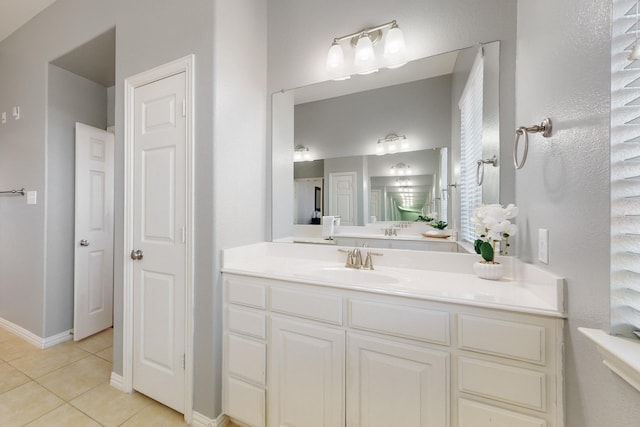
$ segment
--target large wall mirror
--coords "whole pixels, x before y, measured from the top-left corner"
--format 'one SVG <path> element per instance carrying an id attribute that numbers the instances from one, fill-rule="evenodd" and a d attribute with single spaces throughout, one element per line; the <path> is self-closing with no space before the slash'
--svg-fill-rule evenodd
<path id="1" fill-rule="evenodd" d="M 433 215 L 455 226 L 459 220 L 460 109 L 458 105 L 475 58 L 481 54 L 484 59 L 484 74 L 482 119 L 483 159 L 500 153 L 499 94 L 500 42 L 492 42 L 413 61 L 398 69 L 384 69 L 372 75 L 354 77 L 345 81 L 329 81 L 273 94 L 273 239 L 278 240 L 293 236 L 295 225 L 319 224 L 321 215 L 339 215 L 343 225 L 363 226 L 374 221 L 414 221 L 418 215 Z M 500 194 L 500 163 L 495 167 L 485 167 L 482 190 L 484 203 L 498 203 Z"/>

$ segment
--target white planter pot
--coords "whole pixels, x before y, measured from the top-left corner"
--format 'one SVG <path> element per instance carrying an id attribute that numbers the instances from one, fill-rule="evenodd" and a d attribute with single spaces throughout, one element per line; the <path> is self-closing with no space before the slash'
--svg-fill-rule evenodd
<path id="1" fill-rule="evenodd" d="M 478 277 L 485 279 L 492 280 L 496 280 L 500 279 L 503 275 L 503 265 L 498 263 L 493 264 L 491 263 L 475 262 L 473 268 L 474 266 L 474 271 Z"/>

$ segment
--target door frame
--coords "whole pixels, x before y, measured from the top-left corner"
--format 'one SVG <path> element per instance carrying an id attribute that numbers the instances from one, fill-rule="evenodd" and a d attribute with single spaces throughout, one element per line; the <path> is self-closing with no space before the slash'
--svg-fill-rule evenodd
<path id="1" fill-rule="evenodd" d="M 134 266 L 129 254 L 134 242 L 134 217 L 133 213 L 134 199 L 133 179 L 134 175 L 134 97 L 136 89 L 147 84 L 184 72 L 186 85 L 185 112 L 186 116 L 186 242 L 185 313 L 185 420 L 190 423 L 193 415 L 193 348 L 194 312 L 193 307 L 194 293 L 194 138 L 194 65 L 195 56 L 192 54 L 143 72 L 124 80 L 124 224 L 123 283 L 123 391 L 133 393 L 133 312 L 134 308 L 133 297 Z"/>

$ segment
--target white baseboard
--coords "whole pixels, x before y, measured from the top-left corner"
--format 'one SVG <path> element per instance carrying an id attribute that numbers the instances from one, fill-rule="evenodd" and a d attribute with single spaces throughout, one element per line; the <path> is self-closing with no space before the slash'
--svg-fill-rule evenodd
<path id="1" fill-rule="evenodd" d="M 225 427 L 228 425 L 229 421 L 228 417 L 224 414 L 222 414 L 215 420 L 209 418 L 195 411 L 193 413 L 191 427 Z"/>
<path id="2" fill-rule="evenodd" d="M 72 340 L 73 338 L 72 329 L 67 331 L 63 332 L 50 337 L 44 338 L 43 341 L 43 348 L 48 348 L 61 343 Z"/>
<path id="3" fill-rule="evenodd" d="M 72 339 L 72 331 L 68 330 L 50 337 L 43 338 L 5 319 L 0 318 L 0 327 L 1 327 L 18 336 L 35 346 L 42 349 L 48 348 L 58 344 Z"/>
<path id="4" fill-rule="evenodd" d="M 115 373 L 116 372 L 111 372 L 110 383 L 110 385 L 120 391 L 124 392 L 124 381 L 123 376 L 120 375 Z"/>

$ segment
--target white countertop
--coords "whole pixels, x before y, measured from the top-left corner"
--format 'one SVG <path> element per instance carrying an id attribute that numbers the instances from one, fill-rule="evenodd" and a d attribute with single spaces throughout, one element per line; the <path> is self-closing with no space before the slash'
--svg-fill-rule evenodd
<path id="1" fill-rule="evenodd" d="M 538 314 L 555 317 L 564 317 L 564 279 L 509 257 L 499 259 L 505 266 L 505 277 L 497 281 L 480 279 L 473 272 L 473 262 L 480 260 L 477 255 L 453 253 L 399 250 L 387 249 L 370 249 L 384 256 L 374 256 L 375 271 L 344 269 L 346 254 L 339 252 L 340 247 L 320 245 L 295 245 L 284 243 L 261 243 L 223 251 L 223 272 L 363 291 L 522 312 Z M 362 248 L 363 259 L 369 249 Z"/>

